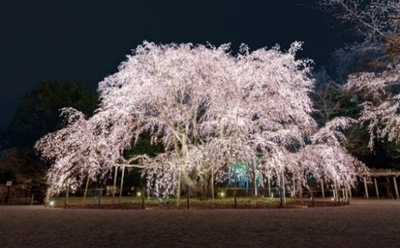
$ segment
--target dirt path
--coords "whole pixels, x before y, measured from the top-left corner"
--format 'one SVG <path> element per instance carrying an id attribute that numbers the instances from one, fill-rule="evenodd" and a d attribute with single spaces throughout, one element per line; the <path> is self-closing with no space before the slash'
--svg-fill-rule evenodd
<path id="1" fill-rule="evenodd" d="M 249 210 L 113 210 L 63 209 L 45 208 L 41 206 L 0 206 L 0 247 L 140 247 L 400 247 L 400 200 L 353 200 L 350 206 L 325 208 L 283 209 Z"/>

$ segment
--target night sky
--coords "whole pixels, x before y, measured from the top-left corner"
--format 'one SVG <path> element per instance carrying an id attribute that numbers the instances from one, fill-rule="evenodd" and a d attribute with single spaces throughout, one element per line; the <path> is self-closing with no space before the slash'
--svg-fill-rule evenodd
<path id="1" fill-rule="evenodd" d="M 87 83 L 94 89 L 105 76 L 115 73 L 118 66 L 133 49 L 145 40 L 160 43 L 174 43 L 190 42 L 196 44 L 209 42 L 215 45 L 231 42 L 233 51 L 242 43 L 247 43 L 252 50 L 279 44 L 286 50 L 294 40 L 304 41 L 303 51 L 298 56 L 311 58 L 319 65 L 326 63 L 333 49 L 343 44 L 343 33 L 336 28 L 332 28 L 329 23 L 333 19 L 327 14 L 315 9 L 317 0 L 236 1 L 232 0 L 196 1 L 135 0 L 117 1 L 103 0 L 89 1 L 19 0 L 7 1 L 0 1 L 0 55 L 1 59 L 0 76 L 0 126 L 8 125 L 24 95 L 37 86 L 40 81 L 45 80 L 55 81 L 76 80 Z"/>

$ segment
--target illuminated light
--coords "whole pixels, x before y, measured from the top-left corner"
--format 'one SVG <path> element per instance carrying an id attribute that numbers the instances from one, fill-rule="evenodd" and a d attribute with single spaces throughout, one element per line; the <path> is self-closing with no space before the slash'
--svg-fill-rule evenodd
<path id="1" fill-rule="evenodd" d="M 137 196 L 141 196 L 141 192 L 137 192 Z"/>
<path id="2" fill-rule="evenodd" d="M 332 196 L 331 200 L 334 201 L 334 198 Z"/>
<path id="3" fill-rule="evenodd" d="M 54 201 L 50 201 L 49 204 L 50 206 L 54 206 L 55 204 L 55 202 Z"/>
<path id="4" fill-rule="evenodd" d="M 221 197 L 224 197 L 225 196 L 224 192 L 222 192 L 220 193 Z"/>

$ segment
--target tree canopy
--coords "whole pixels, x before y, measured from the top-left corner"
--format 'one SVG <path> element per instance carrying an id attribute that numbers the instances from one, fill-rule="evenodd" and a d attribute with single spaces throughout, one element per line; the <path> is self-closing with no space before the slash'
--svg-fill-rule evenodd
<path id="1" fill-rule="evenodd" d="M 237 56 L 230 55 L 228 44 L 218 47 L 187 44 L 156 45 L 145 41 L 119 66 L 119 72 L 104 79 L 99 85 L 101 103 L 94 116 L 87 118 L 81 113 L 71 108 L 63 110 L 69 117 L 70 125 L 60 131 L 44 136 L 35 146 L 45 158 L 52 160 L 53 165 L 48 174 L 49 183 L 56 188 L 62 186 L 68 178 L 86 175 L 93 177 L 100 173 L 106 174 L 116 163 L 129 164 L 134 160 L 138 161 L 137 167 L 143 168 L 143 176 L 147 177 L 148 188 L 155 187 L 158 194 L 169 195 L 179 190 L 181 178 L 186 185 L 195 188 L 195 184 L 205 184 L 201 180 L 206 173 L 214 173 L 217 181 L 227 178 L 226 169 L 235 163 L 258 164 L 251 173 L 277 177 L 282 182 L 287 172 L 304 175 L 303 168 L 298 166 L 298 157 L 290 152 L 304 146 L 307 139 L 317 131 L 317 125 L 312 116 L 312 103 L 308 95 L 315 85 L 310 71 L 311 60 L 295 60 L 295 55 L 302 43 L 294 42 L 287 52 L 281 52 L 279 47 L 251 51 L 243 44 Z M 166 150 L 153 158 L 143 155 L 127 159 L 123 158 L 123 152 L 142 132 L 150 132 L 153 143 L 161 142 Z M 350 171 L 359 172 L 355 162 L 348 165 L 344 163 L 331 170 L 331 175 L 323 175 L 341 185 L 351 185 L 352 176 L 342 180 L 339 176 Z M 314 166 L 324 166 L 322 162 Z"/>

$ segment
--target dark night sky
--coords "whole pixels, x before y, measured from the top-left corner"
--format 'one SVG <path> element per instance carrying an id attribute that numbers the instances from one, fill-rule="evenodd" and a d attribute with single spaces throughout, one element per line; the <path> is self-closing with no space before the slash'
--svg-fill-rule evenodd
<path id="1" fill-rule="evenodd" d="M 119 64 L 124 60 L 126 55 L 144 40 L 153 41 L 157 43 L 188 42 L 204 44 L 208 41 L 215 45 L 230 42 L 234 50 L 242 43 L 246 43 L 253 49 L 279 44 L 286 50 L 290 43 L 296 40 L 304 41 L 303 51 L 299 56 L 312 58 L 318 65 L 326 62 L 334 47 L 340 47 L 342 42 L 338 31 L 329 27 L 327 14 L 314 9 L 316 0 L 230 1 L 221 0 L 207 1 L 140 0 L 120 1 L 100 0 L 92 1 L 16 0 L 10 1 L 2 0 L 0 4 L 1 29 L 0 44 L 0 124 L 4 125 L 10 122 L 18 105 L 25 94 L 37 86 L 40 81 L 45 80 L 59 81 L 72 79 L 88 83 L 95 89 L 98 82 L 108 75 L 115 73 Z"/>

